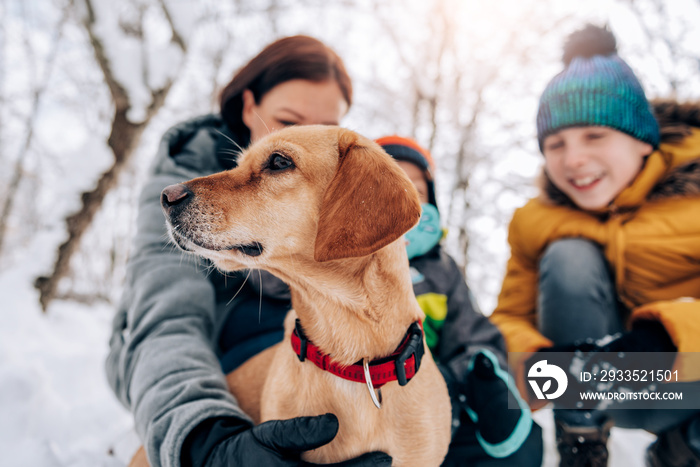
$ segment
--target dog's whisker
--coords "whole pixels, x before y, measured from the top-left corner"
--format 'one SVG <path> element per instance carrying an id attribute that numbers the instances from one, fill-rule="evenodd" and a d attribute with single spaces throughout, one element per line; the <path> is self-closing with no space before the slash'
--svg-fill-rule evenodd
<path id="1" fill-rule="evenodd" d="M 252 270 L 250 269 L 248 269 L 248 273 L 246 276 L 246 277 L 241 285 L 237 291 L 231 299 L 227 302 L 226 306 L 230 305 L 230 304 L 237 296 L 241 291 L 243 287 L 246 283 L 247 281 L 250 276 Z"/>
<path id="2" fill-rule="evenodd" d="M 183 263 L 183 262 L 190 259 L 196 261 L 196 258 L 192 255 L 185 251 L 181 251 L 180 264 L 181 267 Z"/>
<path id="3" fill-rule="evenodd" d="M 220 150 L 220 154 L 235 156 L 233 157 L 228 157 L 222 158 L 223 160 L 230 161 L 237 163 L 242 153 L 241 151 L 227 150 L 224 149 Z"/>
<path id="4" fill-rule="evenodd" d="M 168 248 L 174 243 L 167 233 L 160 238 L 163 240 L 168 240 L 164 242 L 161 249 L 161 252 L 166 250 Z"/>
<path id="5" fill-rule="evenodd" d="M 213 264 L 209 263 L 205 268 L 204 273 L 205 273 L 205 277 L 209 278 L 213 271 L 215 266 Z"/>
<path id="6" fill-rule="evenodd" d="M 243 151 L 239 150 L 238 151 L 230 149 L 220 149 L 220 153 L 233 155 L 235 156 L 239 156 L 241 155 Z"/>
<path id="7" fill-rule="evenodd" d="M 226 279 L 228 277 L 224 271 L 217 267 L 216 264 L 210 262 L 209 266 L 210 272 L 208 275 L 212 272 L 217 271 L 222 274 L 224 275 L 224 279 Z"/>
<path id="8" fill-rule="evenodd" d="M 263 285 L 262 281 L 261 272 L 259 268 L 258 271 L 260 282 L 260 288 L 259 307 L 259 325 L 261 322 L 262 300 L 263 292 Z"/>
<path id="9" fill-rule="evenodd" d="M 223 136 L 234 145 L 241 151 L 241 154 L 244 150 L 244 148 L 240 146 L 237 142 L 227 135 L 222 132 L 218 130 L 216 131 Z"/>

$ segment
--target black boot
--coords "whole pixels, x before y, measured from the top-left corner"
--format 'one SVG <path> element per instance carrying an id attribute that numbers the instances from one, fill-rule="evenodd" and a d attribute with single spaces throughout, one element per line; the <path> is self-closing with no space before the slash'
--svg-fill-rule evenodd
<path id="1" fill-rule="evenodd" d="M 689 446 L 686 439 L 686 431 L 689 423 L 683 423 L 658 435 L 657 439 L 647 450 L 645 459 L 647 467 L 700 467 L 700 458 Z"/>
<path id="2" fill-rule="evenodd" d="M 560 456 L 560 467 L 608 467 L 608 452 L 607 445 L 613 421 L 608 419 L 601 424 L 575 425 L 570 425 L 563 421 L 555 419 L 557 448 Z"/>

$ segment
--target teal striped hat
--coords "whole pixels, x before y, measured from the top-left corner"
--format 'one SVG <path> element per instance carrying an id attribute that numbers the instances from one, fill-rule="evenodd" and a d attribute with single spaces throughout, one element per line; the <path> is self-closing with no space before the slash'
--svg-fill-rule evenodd
<path id="1" fill-rule="evenodd" d="M 605 126 L 620 131 L 657 148 L 660 140 L 659 127 L 650 104 L 639 81 L 629 66 L 617 54 L 615 38 L 608 29 L 590 25 L 572 34 L 565 45 L 564 58 L 566 68 L 549 82 L 540 99 L 537 120 L 538 142 L 542 151 L 545 137 L 569 127 L 590 126 Z"/>

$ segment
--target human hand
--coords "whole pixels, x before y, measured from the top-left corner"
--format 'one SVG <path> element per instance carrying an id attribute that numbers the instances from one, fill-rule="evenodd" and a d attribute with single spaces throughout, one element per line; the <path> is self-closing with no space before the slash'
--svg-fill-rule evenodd
<path id="1" fill-rule="evenodd" d="M 329 443 L 338 432 L 338 419 L 333 413 L 312 417 L 300 417 L 287 420 L 268 421 L 259 425 L 241 430 L 220 442 L 214 447 L 206 461 L 205 467 L 252 466 L 280 467 L 317 465 L 301 461 L 300 457 L 302 452 L 314 449 Z M 381 452 L 366 453 L 357 458 L 330 465 L 340 467 L 391 466 L 391 457 Z"/>
<path id="2" fill-rule="evenodd" d="M 613 339 L 600 340 L 596 343 L 597 347 L 596 351 L 601 352 L 676 352 L 677 348 L 661 323 L 657 321 L 642 320 L 635 323 L 631 331 L 624 333 Z"/>
<path id="3" fill-rule="evenodd" d="M 541 349 L 534 353 L 525 363 L 526 374 L 535 363 L 544 360 L 563 369 L 569 376 L 569 384 L 575 386 L 574 394 L 581 392 L 638 391 L 649 388 L 660 381 L 646 378 L 630 378 L 623 376 L 636 368 L 660 370 L 671 369 L 677 350 L 670 337 L 661 324 L 655 321 L 640 321 L 634 324 L 632 331 L 606 336 L 597 340 L 593 339 Z M 580 377 L 582 373 L 611 375 L 620 374 L 623 378 L 591 378 L 583 382 Z"/>
<path id="4" fill-rule="evenodd" d="M 477 427 L 477 439 L 486 452 L 493 457 L 500 458 L 508 456 L 517 451 L 529 435 L 532 425 L 532 420 L 529 408 L 521 398 L 517 390 L 510 380 L 507 371 L 501 368 L 495 356 L 490 352 L 482 350 L 473 357 L 467 377 L 467 411 L 470 417 Z"/>

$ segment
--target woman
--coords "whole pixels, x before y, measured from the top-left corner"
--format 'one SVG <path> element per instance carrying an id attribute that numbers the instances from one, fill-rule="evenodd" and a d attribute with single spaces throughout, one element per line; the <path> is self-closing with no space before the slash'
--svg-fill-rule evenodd
<path id="1" fill-rule="evenodd" d="M 324 44 L 310 37 L 294 36 L 271 43 L 236 74 L 220 95 L 221 114 L 203 116 L 174 126 L 163 137 L 150 177 L 141 195 L 135 245 L 129 264 L 124 294 L 115 318 L 107 365 L 108 380 L 122 403 L 132 411 L 151 466 L 298 465 L 300 452 L 326 444 L 335 436 L 339 424 L 333 414 L 264 423 L 255 428 L 229 392 L 224 375 L 255 354 L 281 339 L 283 318 L 289 307 L 289 289 L 273 276 L 256 273 L 226 277 L 203 262 L 183 255 L 169 244 L 160 204 L 160 190 L 171 184 L 235 167 L 239 149 L 282 126 L 301 124 L 338 124 L 352 103 L 352 84 L 340 58 Z M 353 465 L 390 461 L 390 457 L 374 452 L 349 462 Z"/>

